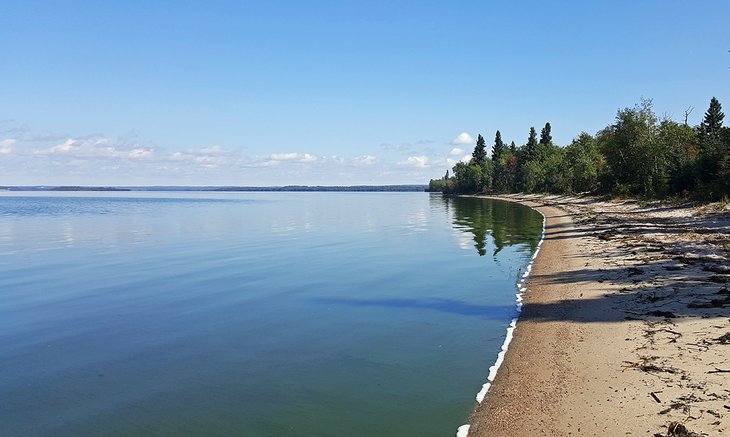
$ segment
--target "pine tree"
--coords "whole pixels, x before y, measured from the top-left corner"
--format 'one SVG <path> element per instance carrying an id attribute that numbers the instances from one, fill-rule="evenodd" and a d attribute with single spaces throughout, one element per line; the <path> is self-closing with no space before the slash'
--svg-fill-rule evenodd
<path id="1" fill-rule="evenodd" d="M 708 110 L 705 114 L 704 120 L 700 125 L 699 131 L 700 137 L 700 142 L 708 146 L 712 143 L 717 142 L 720 138 L 720 134 L 724 117 L 720 102 L 714 97 L 712 97 Z"/>
<path id="2" fill-rule="evenodd" d="M 531 127 L 527 143 L 524 149 L 524 157 L 525 161 L 530 161 L 536 158 L 537 147 L 538 143 L 536 131 L 534 127 Z"/>
<path id="3" fill-rule="evenodd" d="M 501 157 L 505 150 L 505 145 L 501 137 L 501 134 L 499 130 L 497 130 L 495 135 L 495 139 L 494 144 L 492 151 L 492 161 L 496 163 L 501 159 Z"/>
<path id="4" fill-rule="evenodd" d="M 472 154 L 473 163 L 482 166 L 486 161 L 487 154 L 486 151 L 486 146 L 485 141 L 481 134 L 479 134 L 475 148 Z"/>
<path id="5" fill-rule="evenodd" d="M 724 117 L 720 103 L 715 97 L 712 97 L 709 107 L 702 122 L 697 130 L 700 153 L 698 171 L 699 169 L 699 179 L 705 183 L 709 183 L 714 179 L 718 179 L 719 163 L 724 160 L 724 150 L 722 138 L 723 129 L 722 125 Z"/>
<path id="6" fill-rule="evenodd" d="M 719 132 L 722 126 L 724 115 L 722 111 L 721 105 L 719 101 L 714 97 L 712 97 L 708 111 L 705 113 L 705 117 L 703 123 L 708 132 Z"/>
<path id="7" fill-rule="evenodd" d="M 517 147 L 515 142 L 513 141 L 512 140 L 509 149 L 510 153 L 514 155 L 518 154 L 517 153 Z"/>
<path id="8" fill-rule="evenodd" d="M 444 178 L 444 180 L 448 180 L 449 178 L 449 171 L 447 168 Z"/>
<path id="9" fill-rule="evenodd" d="M 552 142 L 551 130 L 551 126 L 549 122 L 547 122 L 541 132 L 541 136 L 539 142 L 540 144 L 545 145 L 551 144 Z"/>

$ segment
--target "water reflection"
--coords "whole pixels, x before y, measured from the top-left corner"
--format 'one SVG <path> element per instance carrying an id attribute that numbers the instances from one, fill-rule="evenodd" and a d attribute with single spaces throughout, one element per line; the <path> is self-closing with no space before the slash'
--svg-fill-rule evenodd
<path id="1" fill-rule="evenodd" d="M 531 252 L 535 250 L 540 239 L 542 224 L 542 218 L 540 214 L 528 207 L 512 202 L 489 199 L 454 197 L 445 197 L 433 194 L 430 198 L 432 203 L 436 204 L 448 214 L 451 214 L 451 219 L 454 229 L 458 231 L 457 239 L 463 248 L 464 237 L 471 238 L 474 247 L 480 256 L 486 255 L 488 246 L 493 245 L 494 249 L 491 256 L 496 256 L 504 247 L 521 244 L 527 244 Z"/>

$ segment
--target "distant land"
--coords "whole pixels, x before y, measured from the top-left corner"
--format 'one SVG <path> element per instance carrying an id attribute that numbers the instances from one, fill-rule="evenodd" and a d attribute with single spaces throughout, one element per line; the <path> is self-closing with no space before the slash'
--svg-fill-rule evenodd
<path id="1" fill-rule="evenodd" d="M 296 185 L 288 185 L 286 186 L 267 186 L 263 187 L 249 186 L 139 186 L 117 187 L 73 186 L 0 186 L 0 191 L 120 191 L 203 191 L 226 192 L 421 192 L 427 190 L 427 185 L 365 185 L 343 186 L 318 186 Z"/>

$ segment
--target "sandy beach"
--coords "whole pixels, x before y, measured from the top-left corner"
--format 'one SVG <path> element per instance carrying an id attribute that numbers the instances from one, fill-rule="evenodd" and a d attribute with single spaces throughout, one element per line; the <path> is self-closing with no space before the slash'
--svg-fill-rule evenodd
<path id="1" fill-rule="evenodd" d="M 590 197 L 511 195 L 502 198 L 530 205 L 546 215 L 545 240 L 530 275 L 524 307 L 506 357 L 487 396 L 471 415 L 469 436 L 566 436 L 570 435 L 701 436 L 727 435 L 730 431 L 730 267 L 730 213 L 710 208 L 606 200 Z"/>

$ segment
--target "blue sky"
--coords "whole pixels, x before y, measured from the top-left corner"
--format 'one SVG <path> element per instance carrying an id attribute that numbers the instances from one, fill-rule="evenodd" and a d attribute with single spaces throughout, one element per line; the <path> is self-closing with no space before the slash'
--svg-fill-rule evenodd
<path id="1" fill-rule="evenodd" d="M 121 185 L 181 184 L 196 185 L 363 184 L 424 183 L 442 173 L 474 148 L 471 140 L 481 132 L 490 144 L 499 128 L 505 140 L 524 144 L 530 127 L 552 122 L 554 140 L 564 146 L 582 131 L 593 133 L 611 123 L 618 109 L 636 104 L 642 97 L 654 99 L 655 112 L 680 121 L 686 108 L 694 107 L 689 122 L 698 123 L 714 95 L 730 110 L 730 1 L 577 1 L 573 2 L 391 1 L 142 2 L 5 0 L 0 7 L 0 185 L 47 184 Z"/>

